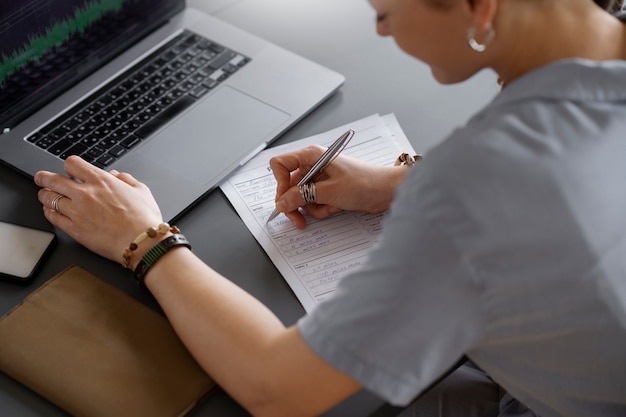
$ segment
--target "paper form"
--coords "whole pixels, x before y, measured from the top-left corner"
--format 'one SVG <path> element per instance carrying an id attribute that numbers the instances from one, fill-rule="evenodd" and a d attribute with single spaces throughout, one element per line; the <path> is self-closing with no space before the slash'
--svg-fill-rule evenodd
<path id="1" fill-rule="evenodd" d="M 401 152 L 415 153 L 393 114 L 384 116 L 374 115 L 337 128 L 328 132 L 265 150 L 252 159 L 222 183 L 220 187 L 246 225 L 281 273 L 304 308 L 308 312 L 334 291 L 340 279 L 349 272 L 357 269 L 365 259 L 369 250 L 376 242 L 381 230 L 381 223 L 385 214 L 369 214 L 354 212 L 342 212 L 322 220 L 307 217 L 307 227 L 300 231 L 282 214 L 266 225 L 266 221 L 275 207 L 276 182 L 269 166 L 269 160 L 273 156 L 315 144 L 327 147 L 338 137 L 350 128 L 355 130 L 355 135 L 342 153 L 379 165 L 392 165 Z"/>

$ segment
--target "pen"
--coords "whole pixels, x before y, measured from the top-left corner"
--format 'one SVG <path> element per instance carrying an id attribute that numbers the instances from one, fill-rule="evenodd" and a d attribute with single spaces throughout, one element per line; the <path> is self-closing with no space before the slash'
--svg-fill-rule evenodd
<path id="1" fill-rule="evenodd" d="M 318 174 L 332 162 L 347 145 L 353 136 L 355 132 L 352 128 L 339 137 L 322 155 L 301 180 L 297 184 L 298 187 L 302 186 L 310 182 L 314 176 Z M 275 208 L 266 222 L 267 224 L 281 213 Z"/>

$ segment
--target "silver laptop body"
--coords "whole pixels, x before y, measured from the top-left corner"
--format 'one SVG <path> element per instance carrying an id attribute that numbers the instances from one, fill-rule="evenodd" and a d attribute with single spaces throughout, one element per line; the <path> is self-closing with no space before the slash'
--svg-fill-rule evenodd
<path id="1" fill-rule="evenodd" d="M 139 142 L 126 153 L 104 168 L 130 173 L 150 187 L 167 221 L 176 218 L 202 196 L 214 188 L 231 172 L 265 147 L 283 132 L 331 95 L 343 84 L 344 78 L 339 74 L 195 9 L 185 7 L 181 4 L 178 11 L 140 40 L 89 75 L 28 115 L 5 121 L 4 132 L 0 136 L 0 160 L 29 176 L 42 169 L 63 173 L 63 159 L 50 153 L 33 143 L 34 133 L 69 109 L 76 111 L 77 105 L 94 91 L 106 85 L 185 30 L 203 36 L 236 52 L 238 58 L 233 58 L 233 62 L 245 57 L 246 63 L 234 73 L 230 74 L 215 87 L 194 98 L 193 103 Z"/>

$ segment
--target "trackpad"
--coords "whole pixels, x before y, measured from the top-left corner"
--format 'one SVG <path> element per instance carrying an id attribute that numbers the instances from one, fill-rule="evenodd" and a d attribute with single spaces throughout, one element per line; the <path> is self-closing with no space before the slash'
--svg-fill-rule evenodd
<path id="1" fill-rule="evenodd" d="M 185 114 L 175 122 L 168 126 L 140 150 L 147 157 L 163 165 L 194 182 L 202 185 L 219 182 L 235 168 L 243 159 L 269 139 L 268 135 L 288 119 L 289 114 L 225 85 Z"/>

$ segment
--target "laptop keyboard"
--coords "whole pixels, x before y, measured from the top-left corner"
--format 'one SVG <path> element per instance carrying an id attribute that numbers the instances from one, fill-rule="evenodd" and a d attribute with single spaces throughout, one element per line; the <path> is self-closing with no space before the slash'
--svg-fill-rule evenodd
<path id="1" fill-rule="evenodd" d="M 109 166 L 157 130 L 251 60 L 236 52 L 189 31 L 185 31 L 145 59 L 130 71 L 114 80 L 77 105 L 26 138 L 31 143 L 62 159 L 76 155 L 101 168 Z"/>

